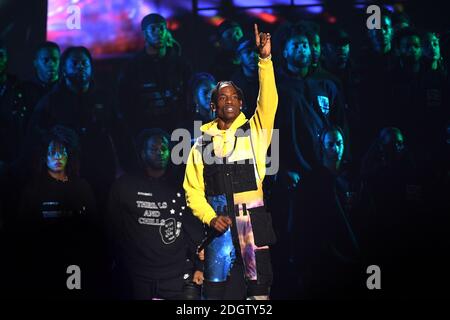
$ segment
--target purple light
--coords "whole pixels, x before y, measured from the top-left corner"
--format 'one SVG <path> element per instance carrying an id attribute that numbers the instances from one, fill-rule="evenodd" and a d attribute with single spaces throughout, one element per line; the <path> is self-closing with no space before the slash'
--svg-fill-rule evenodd
<path id="1" fill-rule="evenodd" d="M 323 12 L 323 7 L 321 6 L 310 6 L 312 7 L 308 7 L 307 6 L 306 11 L 313 14 L 319 14 Z"/>
<path id="2" fill-rule="evenodd" d="M 201 10 L 198 12 L 200 16 L 209 17 L 213 17 L 218 15 L 218 10 Z"/>
<path id="3" fill-rule="evenodd" d="M 391 5 L 384 5 L 385 8 L 391 12 L 394 12 L 394 7 Z"/>
<path id="4" fill-rule="evenodd" d="M 294 4 L 297 5 L 322 5 L 323 3 L 323 1 L 321 0 L 294 0 Z"/>

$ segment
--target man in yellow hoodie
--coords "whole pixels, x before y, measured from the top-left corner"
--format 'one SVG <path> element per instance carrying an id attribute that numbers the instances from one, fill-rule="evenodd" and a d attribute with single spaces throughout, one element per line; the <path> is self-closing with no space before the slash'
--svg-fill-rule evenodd
<path id="1" fill-rule="evenodd" d="M 278 99 L 271 56 L 271 42 L 269 33 L 260 33 L 255 24 L 255 43 L 259 53 L 259 77 L 260 89 L 255 114 L 248 120 L 242 112 L 243 93 L 232 81 L 220 81 L 213 90 L 211 97 L 211 108 L 217 118 L 201 127 L 202 135 L 192 147 L 187 164 L 184 182 L 187 204 L 201 221 L 210 227 L 208 238 L 204 244 L 205 252 L 205 278 L 202 295 L 207 299 L 268 299 L 272 280 L 272 271 L 270 259 L 269 246 L 275 242 L 270 213 L 265 210 L 262 186 L 266 171 L 266 154 L 271 141 Z"/>

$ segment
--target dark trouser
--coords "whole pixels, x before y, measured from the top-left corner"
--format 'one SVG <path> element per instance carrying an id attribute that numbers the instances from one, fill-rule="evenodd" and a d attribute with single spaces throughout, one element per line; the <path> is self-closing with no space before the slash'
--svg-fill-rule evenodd
<path id="1" fill-rule="evenodd" d="M 117 273 L 116 269 L 115 280 L 115 288 L 118 292 L 118 298 L 121 299 L 144 300 L 159 299 L 172 300 L 200 300 L 200 288 L 201 287 L 191 282 L 191 277 L 187 280 L 184 279 L 184 274 L 172 278 L 156 280 L 141 277 L 122 270 Z"/>
<path id="2" fill-rule="evenodd" d="M 257 257 L 258 280 L 246 280 L 244 274 L 244 267 L 240 257 L 237 258 L 226 281 L 222 282 L 213 282 L 205 280 L 203 284 L 202 294 L 202 298 L 208 300 L 244 300 L 248 297 L 255 296 L 268 296 L 270 293 L 270 288 L 273 276 L 272 271 L 269 250 L 259 250 Z"/>
<path id="3" fill-rule="evenodd" d="M 161 280 L 149 280 L 141 278 L 137 276 L 131 276 L 132 292 L 132 299 L 139 300 L 162 299 L 174 300 L 183 299 L 183 290 L 184 282 L 183 275 L 174 278 Z"/>

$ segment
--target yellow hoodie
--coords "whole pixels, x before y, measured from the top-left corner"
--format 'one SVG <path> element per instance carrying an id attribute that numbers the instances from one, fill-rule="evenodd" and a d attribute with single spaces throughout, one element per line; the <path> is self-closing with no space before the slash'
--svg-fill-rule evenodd
<path id="1" fill-rule="evenodd" d="M 234 204 L 245 204 L 248 209 L 264 205 L 262 183 L 265 176 L 266 164 L 266 154 L 271 141 L 278 100 L 272 61 L 268 59 L 259 59 L 259 81 L 260 89 L 255 113 L 250 119 L 251 139 L 239 138 L 234 149 L 236 129 L 243 125 L 247 120 L 242 111 L 228 130 L 220 130 L 217 126 L 217 119 L 204 125 L 199 129 L 204 133 L 212 136 L 214 152 L 217 157 L 229 156 L 229 161 L 237 161 L 245 159 L 256 158 L 255 175 L 257 183 L 257 190 L 238 193 L 234 193 Z M 187 204 L 193 212 L 203 223 L 208 224 L 217 215 L 206 199 L 203 175 L 202 142 L 200 137 L 191 149 L 187 163 L 183 186 L 185 190 Z M 227 154 L 232 151 L 231 155 Z"/>

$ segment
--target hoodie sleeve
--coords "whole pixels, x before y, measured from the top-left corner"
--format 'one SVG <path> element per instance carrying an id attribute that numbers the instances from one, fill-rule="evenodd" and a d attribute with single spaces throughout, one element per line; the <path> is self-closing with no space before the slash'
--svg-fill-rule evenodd
<path id="1" fill-rule="evenodd" d="M 196 217 L 200 219 L 205 224 L 209 225 L 211 220 L 216 216 L 215 211 L 207 201 L 205 193 L 203 174 L 204 165 L 202 159 L 200 151 L 198 149 L 198 142 L 196 142 L 190 152 L 187 163 L 186 168 L 183 186 L 186 194 L 186 201 L 188 206 Z"/>
<path id="2" fill-rule="evenodd" d="M 267 151 L 272 139 L 274 124 L 278 103 L 278 95 L 275 80 L 274 70 L 272 61 L 269 59 L 260 59 L 258 64 L 259 68 L 259 87 L 260 87 L 255 114 L 250 118 L 250 125 L 252 132 L 252 141 L 258 167 L 258 171 L 260 178 L 264 177 L 266 168 L 265 169 L 266 155 Z"/>

